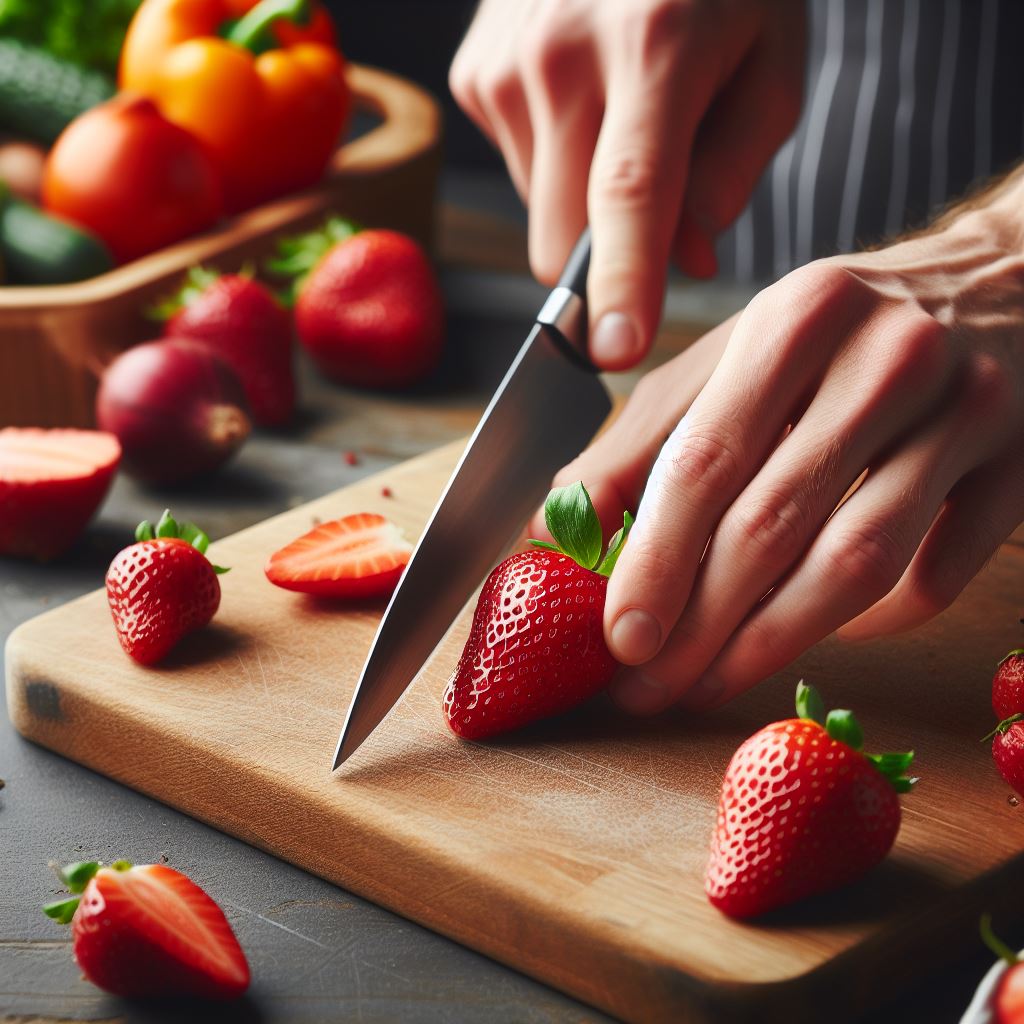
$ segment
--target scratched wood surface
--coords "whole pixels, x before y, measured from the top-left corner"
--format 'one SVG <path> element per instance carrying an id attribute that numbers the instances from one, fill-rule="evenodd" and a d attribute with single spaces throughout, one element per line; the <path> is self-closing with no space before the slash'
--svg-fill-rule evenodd
<path id="1" fill-rule="evenodd" d="M 490 745 L 460 743 L 443 726 L 439 696 L 465 636 L 466 615 L 381 730 L 333 776 L 330 761 L 345 706 L 382 609 L 377 604 L 342 610 L 274 589 L 261 577 L 266 554 L 319 519 L 359 510 L 380 510 L 413 534 L 420 528 L 460 449 L 456 443 L 217 542 L 215 560 L 232 566 L 215 626 L 185 642 L 162 669 L 140 669 L 120 653 L 99 591 L 32 620 L 12 633 L 5 655 L 10 719 L 25 736 L 630 1021 L 818 1018 L 826 997 L 834 1020 L 906 982 L 912 973 L 974 942 L 976 915 L 984 906 L 1018 907 L 1022 901 L 1021 827 L 979 737 L 991 726 L 987 692 L 993 662 L 1017 639 L 1024 550 L 1011 543 L 958 604 L 931 626 L 906 638 L 855 647 L 822 644 L 793 667 L 720 713 L 694 721 L 675 714 L 650 722 L 624 721 L 601 699 L 576 713 Z M 893 855 L 869 879 L 841 893 L 754 925 L 730 923 L 707 905 L 700 885 L 721 774 L 735 745 L 764 721 L 789 715 L 793 685 L 800 674 L 818 683 L 831 705 L 856 706 L 873 749 L 916 748 L 923 782 L 905 802 L 905 821 Z"/>

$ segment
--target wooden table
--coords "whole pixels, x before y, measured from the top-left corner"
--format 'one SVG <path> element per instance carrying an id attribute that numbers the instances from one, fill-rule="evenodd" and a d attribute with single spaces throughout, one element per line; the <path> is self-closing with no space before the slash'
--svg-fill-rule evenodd
<path id="1" fill-rule="evenodd" d="M 189 1008 L 193 1019 L 280 1021 L 459 1021 L 575 1022 L 608 1020 L 602 1014 L 343 891 L 18 738 L 4 716 L 0 726 L 0 836 L 0 1020 L 83 1020 L 174 1021 L 181 1008 L 131 1004 L 107 996 L 81 979 L 70 955 L 69 936 L 38 910 L 59 891 L 48 860 L 111 859 L 117 854 L 141 863 L 165 856 L 185 872 L 199 869 L 242 927 L 255 978 L 248 998 L 230 1009 Z M 445 273 L 453 310 L 448 359 L 435 381 L 400 399 L 331 388 L 302 365 L 303 416 L 292 431 L 254 436 L 233 465 L 211 485 L 169 493 L 144 489 L 120 478 L 98 521 L 66 561 L 43 567 L 0 560 L 0 645 L 18 622 L 98 586 L 112 554 L 125 543 L 138 519 L 157 516 L 166 503 L 219 537 L 469 432 L 485 400 L 520 342 L 536 305 L 536 291 L 516 277 L 469 278 L 458 268 Z M 911 993 L 874 1020 L 954 1022 L 992 958 L 980 949 L 969 962 Z M 506 272 L 522 268 L 522 235 L 448 210 L 441 251 L 449 265 L 475 262 L 490 252 L 501 251 Z M 698 333 L 694 324 L 665 329 L 655 359 L 666 358 Z M 359 464 L 349 467 L 342 455 L 355 451 Z M 615 383 L 628 390 L 630 377 Z"/>

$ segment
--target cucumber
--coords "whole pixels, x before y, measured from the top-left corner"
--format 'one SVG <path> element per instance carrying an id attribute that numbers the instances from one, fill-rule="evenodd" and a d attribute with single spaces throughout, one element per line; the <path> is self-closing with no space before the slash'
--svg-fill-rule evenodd
<path id="1" fill-rule="evenodd" d="M 7 196 L 5 187 L 0 185 L 0 255 L 6 274 L 6 283 L 36 285 L 63 284 L 92 277 L 112 269 L 114 261 L 107 247 L 95 236 L 69 223 L 50 216 L 27 202 Z"/>
<path id="2" fill-rule="evenodd" d="M 0 37 L 0 129 L 47 144 L 54 142 L 67 124 L 83 112 L 113 96 L 115 89 L 113 81 L 103 73 L 83 68 L 54 56 L 43 50 L 9 37 Z"/>

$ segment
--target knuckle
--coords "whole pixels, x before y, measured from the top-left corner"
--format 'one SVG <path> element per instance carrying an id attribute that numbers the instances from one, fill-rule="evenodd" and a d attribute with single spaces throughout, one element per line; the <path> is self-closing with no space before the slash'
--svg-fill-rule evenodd
<path id="1" fill-rule="evenodd" d="M 665 47 L 666 42 L 678 36 L 686 27 L 691 26 L 698 16 L 700 8 L 693 0 L 635 0 L 617 6 L 618 28 L 645 54 Z"/>
<path id="2" fill-rule="evenodd" d="M 655 594 L 670 593 L 678 589 L 681 572 L 680 561 L 675 555 L 673 546 L 666 544 L 638 543 L 629 556 L 629 568 L 634 580 L 642 581 L 645 597 L 649 607 Z"/>
<path id="3" fill-rule="evenodd" d="M 495 67 L 480 75 L 478 81 L 477 89 L 480 96 L 488 107 L 502 114 L 507 113 L 516 107 L 519 102 L 521 94 L 521 87 L 519 79 L 513 69 L 502 67 Z"/>
<path id="4" fill-rule="evenodd" d="M 449 70 L 448 79 L 449 90 L 459 105 L 464 108 L 473 105 L 476 101 L 475 75 L 471 70 L 468 62 L 457 55 Z"/>
<path id="5" fill-rule="evenodd" d="M 834 539 L 825 553 L 825 569 L 828 575 L 847 579 L 861 592 L 877 597 L 883 596 L 897 583 L 905 566 L 903 547 L 890 526 L 877 518 L 849 526 Z"/>
<path id="6" fill-rule="evenodd" d="M 549 83 L 558 80 L 563 69 L 567 52 L 566 37 L 562 26 L 552 13 L 541 13 L 532 22 L 524 34 L 521 57 L 524 72 L 542 82 Z"/>
<path id="7" fill-rule="evenodd" d="M 963 583 L 954 582 L 959 578 L 953 573 L 945 570 L 929 569 L 915 575 L 909 590 L 908 599 L 919 614 L 915 617 L 920 621 L 925 621 L 936 616 L 948 608 L 954 601 L 961 591 Z"/>
<path id="8" fill-rule="evenodd" d="M 926 314 L 916 317 L 905 327 L 897 355 L 898 367 L 906 372 L 916 388 L 934 385 L 944 377 L 950 362 L 951 346 L 948 329 L 932 317 Z"/>
<path id="9" fill-rule="evenodd" d="M 590 186 L 592 200 L 598 203 L 629 208 L 644 206 L 650 202 L 658 181 L 658 164 L 655 155 L 649 148 L 638 146 L 620 148 L 611 156 L 594 164 Z"/>
<path id="10" fill-rule="evenodd" d="M 783 571 L 795 561 L 803 550 L 808 534 L 808 516 L 801 502 L 791 494 L 780 492 L 767 492 L 756 497 L 737 508 L 729 525 L 730 534 L 744 553 L 759 564 L 774 571 Z"/>
<path id="11" fill-rule="evenodd" d="M 970 418 L 983 417 L 993 424 L 1003 422 L 1014 414 L 1015 405 L 1015 384 L 1010 370 L 996 357 L 988 353 L 975 353 L 969 361 L 964 375 L 963 408 Z"/>
<path id="12" fill-rule="evenodd" d="M 691 429 L 680 437 L 666 444 L 659 455 L 656 470 L 665 476 L 670 487 L 677 492 L 694 494 L 719 504 L 732 498 L 739 484 L 740 464 L 735 445 L 728 439 L 718 436 L 706 429 L 700 432 Z"/>

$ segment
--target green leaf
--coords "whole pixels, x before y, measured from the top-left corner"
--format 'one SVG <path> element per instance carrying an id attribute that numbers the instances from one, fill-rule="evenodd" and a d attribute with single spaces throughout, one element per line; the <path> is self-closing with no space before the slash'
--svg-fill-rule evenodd
<path id="1" fill-rule="evenodd" d="M 140 542 L 154 539 L 154 529 L 152 523 L 148 520 L 143 520 L 137 527 L 135 533 L 135 539 Z"/>
<path id="2" fill-rule="evenodd" d="M 549 531 L 563 552 L 585 568 L 594 570 L 601 558 L 603 545 L 601 525 L 589 495 L 581 481 L 552 490 L 545 503 L 545 520 Z"/>
<path id="3" fill-rule="evenodd" d="M 601 575 L 610 576 L 618 560 L 635 520 L 634 516 L 626 509 L 623 516 L 623 527 L 614 534 L 609 543 L 607 552 L 596 571 Z"/>
<path id="4" fill-rule="evenodd" d="M 59 874 L 61 879 L 69 890 L 73 893 L 82 893 L 88 883 L 95 875 L 102 865 L 98 862 L 75 862 L 60 869 Z"/>
<path id="5" fill-rule="evenodd" d="M 205 554 L 209 545 L 209 536 L 190 521 L 180 525 L 178 536 L 187 543 L 196 548 L 200 553 Z"/>
<path id="6" fill-rule="evenodd" d="M 183 283 L 177 291 L 161 299 L 154 305 L 145 310 L 146 317 L 159 322 L 165 322 L 198 299 L 221 276 L 218 271 L 197 265 L 190 268 Z"/>
<path id="7" fill-rule="evenodd" d="M 836 709 L 829 712 L 825 722 L 826 731 L 830 737 L 846 744 L 856 750 L 860 750 L 863 745 L 863 734 L 858 722 L 851 711 L 843 709 Z"/>
<path id="8" fill-rule="evenodd" d="M 61 924 L 69 924 L 72 920 L 80 902 L 80 896 L 73 897 L 52 902 L 43 906 L 43 912 L 47 916 Z"/>
<path id="9" fill-rule="evenodd" d="M 561 550 L 557 544 L 553 544 L 548 542 L 534 539 L 528 539 L 530 544 L 535 547 L 561 553 Z"/>
<path id="10" fill-rule="evenodd" d="M 865 754 L 864 756 L 876 766 L 884 775 L 900 775 L 906 773 L 911 766 L 914 758 L 914 751 L 907 752 L 875 754 Z"/>
<path id="11" fill-rule="evenodd" d="M 156 527 L 156 536 L 159 538 L 175 538 L 179 536 L 178 524 L 171 515 L 170 511 L 165 509 Z"/>
<path id="12" fill-rule="evenodd" d="M 279 296 L 287 306 L 293 305 L 304 280 L 327 254 L 337 245 L 348 240 L 363 228 L 358 223 L 338 216 L 331 216 L 319 229 L 299 235 L 283 238 L 277 242 L 277 257 L 266 261 L 265 268 L 273 274 L 291 279 L 290 289 L 284 294 Z"/>
<path id="13" fill-rule="evenodd" d="M 211 563 L 211 566 L 216 575 L 221 575 L 225 574 L 230 571 L 230 567 L 224 567 Z"/>
<path id="14" fill-rule="evenodd" d="M 826 721 L 824 704 L 820 695 L 816 689 L 800 680 L 796 690 L 796 710 L 799 718 L 810 720 L 824 726 Z"/>

